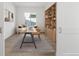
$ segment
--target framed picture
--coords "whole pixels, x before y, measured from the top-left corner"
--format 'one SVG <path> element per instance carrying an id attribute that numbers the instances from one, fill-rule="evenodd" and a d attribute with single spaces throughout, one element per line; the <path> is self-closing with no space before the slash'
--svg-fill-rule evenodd
<path id="1" fill-rule="evenodd" d="M 14 14 L 10 11 L 6 9 L 5 12 L 5 22 L 9 22 L 13 21 L 14 17 Z"/>

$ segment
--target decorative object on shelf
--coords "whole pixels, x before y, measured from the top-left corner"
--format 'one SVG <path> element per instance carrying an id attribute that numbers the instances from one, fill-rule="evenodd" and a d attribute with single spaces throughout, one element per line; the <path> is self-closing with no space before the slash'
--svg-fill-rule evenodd
<path id="1" fill-rule="evenodd" d="M 53 5 L 45 11 L 45 27 L 47 27 L 51 29 L 56 28 L 56 4 Z"/>

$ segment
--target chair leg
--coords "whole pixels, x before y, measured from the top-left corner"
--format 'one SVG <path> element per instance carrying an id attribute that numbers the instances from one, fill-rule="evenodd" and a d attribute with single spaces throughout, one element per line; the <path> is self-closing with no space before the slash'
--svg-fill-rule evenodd
<path id="1" fill-rule="evenodd" d="M 33 35 L 31 33 L 32 41 L 34 44 L 35 48 L 37 48 L 35 43 Z"/>
<path id="2" fill-rule="evenodd" d="M 40 35 L 38 35 L 38 36 L 41 41 Z"/>
<path id="3" fill-rule="evenodd" d="M 24 34 L 24 35 L 20 48 L 21 48 L 24 42 L 24 41 L 26 34 Z"/>

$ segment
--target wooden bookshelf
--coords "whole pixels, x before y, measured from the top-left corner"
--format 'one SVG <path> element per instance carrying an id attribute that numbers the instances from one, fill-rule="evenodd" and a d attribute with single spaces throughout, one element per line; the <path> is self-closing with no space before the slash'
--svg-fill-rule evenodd
<path id="1" fill-rule="evenodd" d="M 53 30 L 53 28 L 56 28 L 56 3 L 53 5 L 45 11 L 45 27 L 49 27 L 51 30 L 51 26 Z"/>
<path id="2" fill-rule="evenodd" d="M 47 36 L 50 40 L 48 40 L 54 43 L 56 42 L 56 3 L 54 4 L 45 11 L 45 25 Z"/>

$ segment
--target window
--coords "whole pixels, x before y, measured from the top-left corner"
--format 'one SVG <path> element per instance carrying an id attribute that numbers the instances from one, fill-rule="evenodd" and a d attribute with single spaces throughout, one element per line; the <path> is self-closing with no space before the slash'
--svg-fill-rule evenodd
<path id="1" fill-rule="evenodd" d="M 27 27 L 34 27 L 35 24 L 36 26 L 36 13 L 24 13 L 25 19 L 25 23 Z"/>

